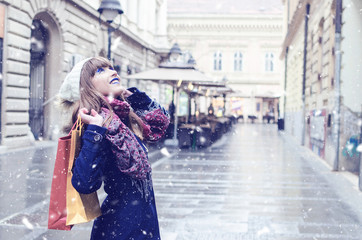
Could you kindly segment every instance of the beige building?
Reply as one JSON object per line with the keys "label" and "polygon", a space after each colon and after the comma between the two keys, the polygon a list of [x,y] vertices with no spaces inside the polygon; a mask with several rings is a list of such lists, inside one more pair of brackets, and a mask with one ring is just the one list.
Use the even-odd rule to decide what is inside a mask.
{"label": "beige building", "polygon": [[[76,62],[84,58],[98,55],[107,56],[108,43],[107,32],[107,26],[103,19],[101,28],[99,22],[99,14],[97,10],[100,5],[101,0],[80,0],[76,1],[66,0],[45,1],[39,0],[24,0],[6,1],[0,3],[1,42],[2,46],[1,99],[1,148],[26,146],[32,143],[35,139],[54,139],[58,137],[62,122],[59,111],[54,104],[58,90],[65,76]],[[116,18],[111,25],[116,28],[120,22],[122,26],[112,33],[112,60],[116,68],[124,79],[129,74],[157,66],[160,61],[162,53],[168,53],[167,34],[167,21],[166,17],[167,5],[167,0],[120,0],[124,14]],[[163,89],[154,84],[147,84],[140,82],[132,82],[124,80],[124,84],[131,86],[138,86],[143,90],[156,89],[153,93],[155,97],[164,96]]]}
{"label": "beige building", "polygon": [[[362,59],[361,33],[362,19],[360,12],[362,2],[357,0],[310,0],[302,1],[285,0],[285,38],[283,46],[282,58],[286,63],[286,85],[282,87],[286,89],[285,130],[297,138],[303,144],[307,146],[331,165],[335,170],[340,169],[358,172],[359,156],[356,150],[357,143],[361,128],[358,123],[361,115],[362,101],[362,75],[360,70]],[[337,17],[341,15],[341,22]],[[340,26],[341,32],[337,32]]]}
{"label": "beige building", "polygon": [[[196,67],[215,80],[227,80],[228,86],[237,92],[227,98],[227,113],[234,113],[243,114],[245,118],[249,115],[255,115],[260,122],[266,113],[271,111],[277,119],[278,113],[278,99],[282,92],[280,86],[284,73],[284,65],[279,56],[282,39],[283,14],[281,0],[261,1],[233,1],[229,0],[219,1],[184,1],[168,0],[168,32],[171,43],[177,42],[183,51],[191,54],[196,61]],[[206,112],[207,102],[200,104],[200,112]],[[220,115],[221,109],[215,109]],[[213,102],[217,104],[223,100]]]}

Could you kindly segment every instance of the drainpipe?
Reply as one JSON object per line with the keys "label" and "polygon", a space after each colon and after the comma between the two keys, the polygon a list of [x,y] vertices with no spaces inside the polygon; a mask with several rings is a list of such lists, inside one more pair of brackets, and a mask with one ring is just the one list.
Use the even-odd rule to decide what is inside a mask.
{"label": "drainpipe", "polygon": [[335,150],[335,157],[333,167],[333,171],[339,171],[339,154],[340,128],[340,90],[341,92],[340,85],[340,81],[341,59],[341,42],[342,10],[342,0],[336,0],[336,11],[335,44],[335,87],[334,85],[335,91],[335,108],[333,112],[334,116],[334,126],[335,132],[334,130],[335,142],[336,145]]}
{"label": "drainpipe", "polygon": [[286,117],[286,105],[287,97],[286,99],[287,89],[287,72],[288,62],[287,64],[288,59],[288,55],[289,47],[286,47],[285,60],[285,65],[284,82],[284,105],[283,109],[284,109],[283,121],[284,121],[283,125],[283,129],[280,130],[284,130],[285,129]]}
{"label": "drainpipe", "polygon": [[302,95],[302,100],[303,104],[302,113],[303,118],[301,119],[303,120],[302,127],[302,143],[301,143],[304,147],[305,143],[305,92],[306,78],[306,74],[307,48],[308,27],[309,14],[310,10],[310,5],[309,2],[306,6],[305,22],[304,41],[304,47],[303,66],[303,76]]}
{"label": "drainpipe", "polygon": [[[288,60],[288,56],[289,46],[286,47],[285,58],[285,64],[284,81],[284,104],[283,111],[283,128],[279,130],[285,130],[286,116],[286,105],[287,97],[286,99],[287,89],[287,76]],[[290,0],[288,0],[287,5],[287,36],[289,33],[290,17],[289,13],[290,9]]]}
{"label": "drainpipe", "polygon": [[3,104],[2,98],[2,94],[3,76],[3,44],[3,40],[4,39],[0,38],[0,145],[2,142],[2,130],[1,132],[2,126],[2,120],[1,122],[2,116],[2,102]]}

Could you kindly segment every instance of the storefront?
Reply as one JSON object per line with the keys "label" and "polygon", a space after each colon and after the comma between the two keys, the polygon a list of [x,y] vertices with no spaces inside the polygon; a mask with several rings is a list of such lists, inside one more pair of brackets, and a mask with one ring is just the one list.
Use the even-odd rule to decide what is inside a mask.
{"label": "storefront", "polygon": [[[14,147],[31,145],[34,141],[41,140],[57,139],[61,132],[62,125],[64,120],[60,110],[57,106],[57,94],[63,80],[74,64],[87,57],[96,56],[107,56],[107,24],[102,20],[100,26],[99,15],[96,4],[92,1],[82,0],[75,2],[69,0],[53,1],[25,1],[4,1],[3,10],[0,15],[3,22],[1,30],[0,43],[4,46],[1,55],[4,65],[0,67],[2,72],[0,84],[1,104],[1,145],[10,148]],[[150,9],[139,8],[130,1],[122,1],[124,14],[117,19],[114,24],[115,30],[112,34],[112,60],[121,77],[126,79],[126,75],[157,66],[164,52],[168,51],[165,29],[156,29],[136,20],[147,16],[142,11],[146,12]],[[156,20],[162,17],[166,22],[165,1],[157,1],[157,4],[149,5],[160,15],[152,17]],[[142,83],[130,81],[126,85],[143,87]],[[120,21],[123,25],[118,28]],[[148,27],[153,30],[148,31]]]}

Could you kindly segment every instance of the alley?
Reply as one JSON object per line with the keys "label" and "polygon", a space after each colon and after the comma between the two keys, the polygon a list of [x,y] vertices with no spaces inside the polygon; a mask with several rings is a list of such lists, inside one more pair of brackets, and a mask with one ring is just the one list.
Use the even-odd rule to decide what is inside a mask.
{"label": "alley", "polygon": [[[333,172],[310,152],[293,141],[290,137],[278,132],[275,125],[249,124],[240,123],[211,147],[206,149],[171,151],[169,156],[151,159],[153,164],[153,175],[162,239],[167,240],[194,240],[273,239],[277,240],[308,239],[362,239],[362,195],[342,174]],[[84,240],[89,238],[91,223],[75,226],[70,232],[60,231],[51,231],[46,228],[50,189],[55,153],[55,144],[48,144],[35,149],[31,148],[0,155],[0,174],[1,180],[0,197],[0,239],[35,239],[44,240],[71,239]],[[103,198],[104,194],[100,192],[99,197]]]}

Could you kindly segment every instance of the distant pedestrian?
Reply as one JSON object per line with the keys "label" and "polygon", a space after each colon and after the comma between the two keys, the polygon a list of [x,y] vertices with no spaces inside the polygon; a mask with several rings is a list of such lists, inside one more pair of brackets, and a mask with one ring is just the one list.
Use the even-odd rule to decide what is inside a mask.
{"label": "distant pedestrian", "polygon": [[82,61],[75,66],[66,78],[60,90],[60,98],[74,109],[70,126],[76,121],[78,114],[86,125],[83,137],[83,144],[79,156],[76,160],[73,170],[72,184],[78,192],[88,194],[99,189],[103,183],[107,196],[101,207],[102,215],[95,220],[90,238],[94,240],[111,239],[160,239],[159,226],[156,208],[151,173],[151,167],[148,161],[148,151],[143,141],[157,141],[164,135],[169,123],[169,117],[167,112],[157,103],[152,100],[144,93],[135,88],[126,89],[122,86],[120,77],[107,59],[100,57],[94,57]]}
{"label": "distant pedestrian", "polygon": [[171,101],[171,104],[170,102],[168,112],[170,116],[170,121],[173,122],[174,122],[174,118],[175,108],[174,101]]}
{"label": "distant pedestrian", "polygon": [[214,116],[214,108],[212,104],[213,103],[211,103],[208,108],[208,115],[210,116]]}

